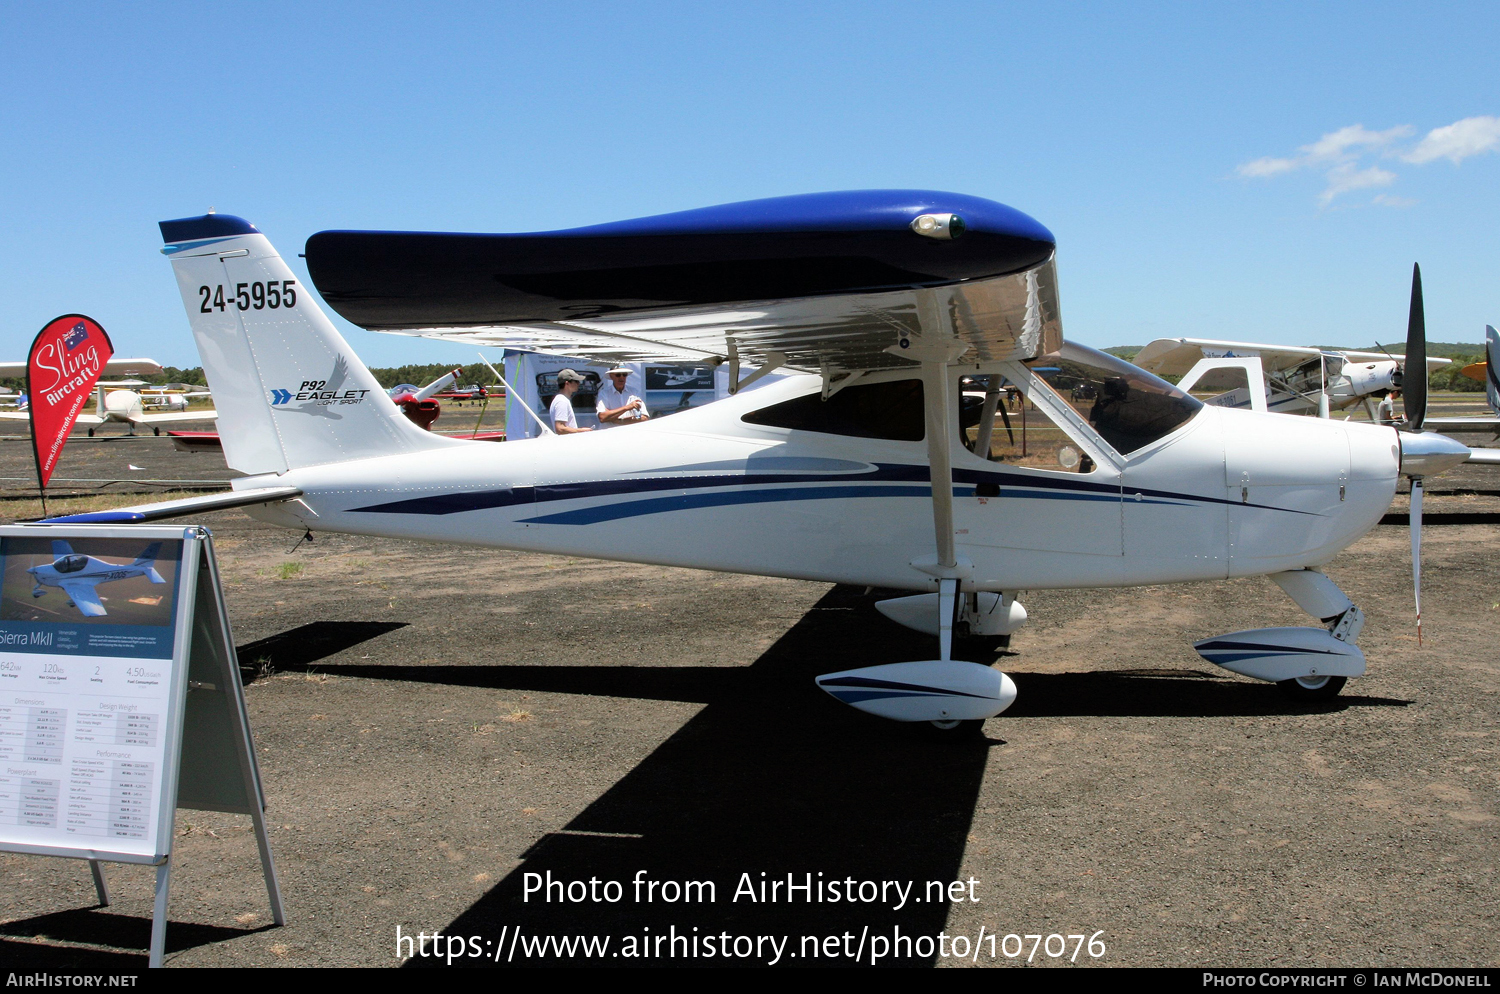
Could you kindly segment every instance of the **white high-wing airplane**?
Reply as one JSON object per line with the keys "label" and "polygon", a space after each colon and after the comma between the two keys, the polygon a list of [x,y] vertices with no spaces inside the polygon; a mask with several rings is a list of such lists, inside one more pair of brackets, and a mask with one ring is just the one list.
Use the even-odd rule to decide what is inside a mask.
{"label": "white high-wing airplane", "polygon": [[54,560],[50,563],[31,567],[27,570],[33,580],[32,597],[39,598],[45,594],[44,587],[57,587],[66,594],[71,605],[87,617],[101,617],[107,615],[96,588],[102,583],[142,576],[155,585],[166,582],[153,566],[161,547],[161,542],[151,543],[131,564],[115,564],[75,552],[67,541],[52,540]]}
{"label": "white high-wing airplane", "polygon": [[[1223,378],[1228,370],[1245,368],[1243,360],[1256,358],[1269,395],[1256,398],[1254,389],[1226,382],[1227,390],[1207,402],[1219,406],[1328,417],[1330,412],[1364,403],[1371,421],[1377,421],[1375,401],[1389,392],[1402,389],[1406,356],[1377,352],[1350,351],[1189,338],[1156,339],[1141,350],[1132,361],[1159,376],[1180,376],[1178,385],[1184,390],[1212,388],[1216,375]],[[1445,358],[1425,358],[1429,372],[1452,362]]]}
{"label": "white high-wing airplane", "polygon": [[[95,387],[95,413],[78,415],[76,422],[88,426],[87,434],[92,438],[98,426],[111,422],[128,424],[128,433],[134,435],[137,427],[151,427],[156,435],[160,435],[160,425],[171,422],[212,420],[217,416],[214,410],[188,412],[186,408],[190,398],[211,395],[208,391],[169,391],[164,388],[151,388],[142,381],[98,382]],[[119,376],[154,375],[162,373],[162,367],[152,359],[110,359],[104,366],[104,375]],[[26,363],[0,363],[0,376],[26,376]],[[30,420],[30,414],[24,411],[0,412],[0,420]]]}
{"label": "white high-wing airplane", "polygon": [[[1179,389],[1200,393],[1221,391],[1203,402],[1216,406],[1324,417],[1362,402],[1372,423],[1380,421],[1375,398],[1415,383],[1404,368],[1407,356],[1317,349],[1213,340],[1180,338],[1154,340],[1133,357],[1136,364],[1162,376],[1177,375]],[[1486,326],[1488,363],[1474,364],[1483,367],[1491,415],[1424,418],[1423,427],[1427,431],[1500,432],[1500,385],[1489,371],[1500,356],[1500,334]],[[1500,449],[1472,448],[1469,462],[1500,465]],[[1445,358],[1424,358],[1428,372],[1452,361]]]}
{"label": "white high-wing airplane", "polygon": [[[824,674],[818,684],[840,700],[885,717],[949,727],[999,714],[1015,697],[1014,683],[992,668],[951,658],[954,629],[1003,635],[1025,620],[1014,595],[1022,589],[1115,586],[1268,575],[1326,628],[1267,628],[1206,640],[1197,647],[1210,661],[1309,698],[1333,695],[1366,665],[1355,642],[1363,615],[1319,568],[1371,528],[1388,508],[1400,473],[1435,473],[1468,455],[1450,439],[1389,428],[1208,407],[1136,366],[1062,340],[1052,234],[1027,215],[985,199],[919,191],[870,191],[761,200],[559,233],[482,235],[322,232],[308,241],[308,267],[330,305],[367,328],[621,360],[727,365],[738,388],[771,367],[808,372],[671,417],[619,429],[485,445],[425,433],[402,416],[263,235],[241,218],[212,214],[160,225],[215,398],[228,465],[246,473],[231,493],[54,520],[137,522],[233,505],[287,527],[459,543],[912,590],[884,607],[895,620],[938,635],[938,658]],[[1007,383],[1028,395],[1033,421],[996,427],[996,410]],[[1066,400],[1031,369],[1041,360],[1087,388]],[[961,377],[985,386],[984,403],[961,414]],[[266,304],[234,306],[237,286]]]}

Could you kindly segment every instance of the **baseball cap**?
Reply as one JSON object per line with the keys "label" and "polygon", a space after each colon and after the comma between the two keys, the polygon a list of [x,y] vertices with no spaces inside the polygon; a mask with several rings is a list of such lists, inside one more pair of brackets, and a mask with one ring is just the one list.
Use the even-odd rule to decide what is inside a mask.
{"label": "baseball cap", "polygon": [[556,377],[559,384],[568,381],[582,383],[585,381],[583,377],[571,368],[565,368],[558,372]]}

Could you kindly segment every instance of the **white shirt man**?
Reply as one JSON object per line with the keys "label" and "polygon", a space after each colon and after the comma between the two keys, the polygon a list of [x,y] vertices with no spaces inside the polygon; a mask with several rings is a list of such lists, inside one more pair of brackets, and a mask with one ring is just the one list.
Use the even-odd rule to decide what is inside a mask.
{"label": "white shirt man", "polygon": [[1377,417],[1379,422],[1383,424],[1395,424],[1397,421],[1395,405],[1400,393],[1393,390],[1380,400],[1377,406]]}
{"label": "white shirt man", "polygon": [[649,419],[649,414],[641,397],[627,389],[627,382],[631,371],[623,366],[608,371],[606,375],[609,382],[601,386],[597,395],[596,408],[601,427],[611,427]]}
{"label": "white shirt man", "polygon": [[577,392],[583,381],[583,377],[571,369],[563,369],[557,375],[558,392],[554,397],[549,408],[549,417],[556,433],[560,435],[590,431],[590,428],[579,428],[571,399],[573,394]]}

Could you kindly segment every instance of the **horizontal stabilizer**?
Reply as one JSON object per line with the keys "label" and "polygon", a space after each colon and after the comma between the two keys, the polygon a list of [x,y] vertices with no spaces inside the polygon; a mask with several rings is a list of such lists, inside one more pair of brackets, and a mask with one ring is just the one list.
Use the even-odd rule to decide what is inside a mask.
{"label": "horizontal stabilizer", "polygon": [[140,523],[291,499],[302,495],[300,488],[287,486],[244,490],[97,512],[92,512],[45,519],[45,524],[80,523],[113,524]]}

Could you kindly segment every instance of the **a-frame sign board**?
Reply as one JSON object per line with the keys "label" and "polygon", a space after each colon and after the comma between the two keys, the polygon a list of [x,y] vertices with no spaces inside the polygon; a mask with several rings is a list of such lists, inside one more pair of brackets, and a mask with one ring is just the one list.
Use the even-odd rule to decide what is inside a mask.
{"label": "a-frame sign board", "polygon": [[149,965],[162,965],[175,810],[182,807],[251,815],[275,923],[285,924],[264,816],[265,807],[237,662],[210,533],[203,527],[52,525],[0,525],[0,850],[88,859],[102,905],[109,902],[100,862],[141,863],[158,867]]}

